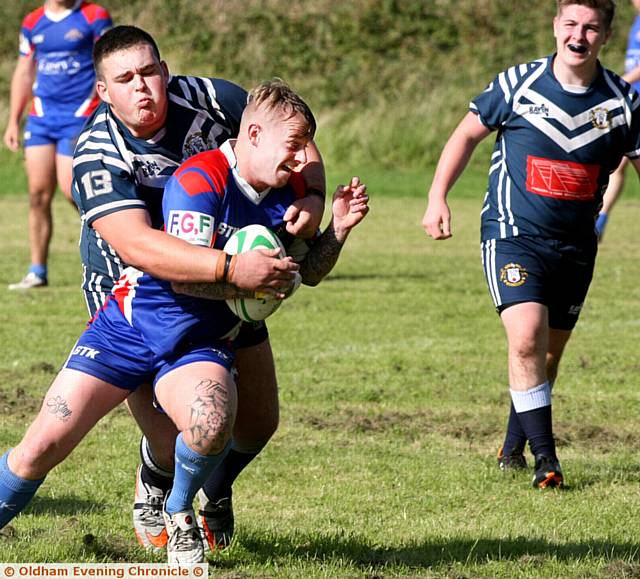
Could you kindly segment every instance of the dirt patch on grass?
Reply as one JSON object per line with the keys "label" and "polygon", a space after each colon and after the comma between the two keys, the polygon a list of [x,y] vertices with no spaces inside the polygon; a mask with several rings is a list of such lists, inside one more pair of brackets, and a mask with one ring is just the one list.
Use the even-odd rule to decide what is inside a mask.
{"label": "dirt patch on grass", "polygon": [[615,577],[633,579],[640,579],[640,564],[634,563],[630,563],[619,561],[614,561],[602,567],[601,571],[602,573],[601,577]]}
{"label": "dirt patch on grass", "polygon": [[18,386],[9,391],[5,390],[0,390],[0,416],[12,416],[21,419],[34,416],[40,408],[42,402],[42,398],[28,395],[23,387]]}
{"label": "dirt patch on grass", "polygon": [[437,413],[430,409],[410,411],[387,411],[375,412],[350,408],[329,414],[306,413],[299,417],[300,422],[317,430],[337,430],[345,432],[362,433],[392,433],[411,436],[429,434],[433,433],[452,438],[466,440],[473,440],[494,438],[500,431],[497,426],[488,425],[479,417],[465,413],[454,414],[448,413]]}
{"label": "dirt patch on grass", "polygon": [[594,450],[607,450],[613,447],[621,446],[635,447],[637,436],[629,432],[610,427],[595,425],[557,425],[555,428],[556,442],[559,447],[580,446],[586,446]]}
{"label": "dirt patch on grass", "polygon": [[[375,410],[351,407],[333,411],[329,413],[305,412],[297,417],[299,422],[316,430],[328,430],[352,433],[393,434],[407,437],[411,439],[433,434],[474,444],[492,444],[502,440],[507,417],[505,413],[498,413],[485,409],[474,412],[444,410],[440,412],[435,409],[416,409],[415,411]],[[605,451],[622,446],[635,446],[635,435],[630,431],[612,426],[564,423],[556,423],[554,427],[557,445],[561,447],[587,447],[594,450]]]}

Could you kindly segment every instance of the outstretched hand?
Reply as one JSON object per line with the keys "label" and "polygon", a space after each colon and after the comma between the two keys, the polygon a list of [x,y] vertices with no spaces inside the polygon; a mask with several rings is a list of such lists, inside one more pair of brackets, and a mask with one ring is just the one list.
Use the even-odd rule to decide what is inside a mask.
{"label": "outstretched hand", "polygon": [[332,205],[333,227],[337,240],[341,243],[343,243],[351,230],[364,219],[370,209],[368,205],[369,197],[366,193],[366,185],[362,183],[358,177],[353,177],[347,186],[339,185],[336,189],[333,195]]}

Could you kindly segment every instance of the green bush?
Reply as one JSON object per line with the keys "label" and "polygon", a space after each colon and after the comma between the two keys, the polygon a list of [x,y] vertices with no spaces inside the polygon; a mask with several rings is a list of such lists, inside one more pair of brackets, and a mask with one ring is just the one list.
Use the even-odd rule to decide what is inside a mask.
{"label": "green bush", "polygon": [[[313,3],[290,0],[195,1],[191,0],[103,0],[117,23],[134,23],[148,30],[157,38],[164,56],[175,72],[225,77],[247,87],[276,75],[291,83],[308,100],[320,119],[319,141],[327,161],[342,166],[364,162],[382,167],[399,166],[416,167],[435,162],[446,137],[465,112],[469,99],[482,90],[497,72],[507,67],[554,51],[551,23],[555,8],[554,0],[366,0],[317,0]],[[4,4],[0,32],[1,65],[0,91],[8,95],[10,71],[16,54],[17,29],[24,14],[42,3],[34,0],[20,0]],[[603,64],[617,71],[622,67],[627,31],[634,13],[629,2],[620,1],[617,22],[620,28],[603,54]]]}

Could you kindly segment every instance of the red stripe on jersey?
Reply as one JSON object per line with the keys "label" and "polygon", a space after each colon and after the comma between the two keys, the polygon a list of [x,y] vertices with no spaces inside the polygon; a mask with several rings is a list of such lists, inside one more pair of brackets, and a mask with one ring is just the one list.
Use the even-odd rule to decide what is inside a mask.
{"label": "red stripe on jersey", "polygon": [[98,20],[103,19],[109,19],[110,16],[107,10],[101,6],[95,4],[83,2],[80,7],[80,11],[83,15],[89,24],[92,24]]}
{"label": "red stripe on jersey", "polygon": [[39,20],[44,16],[45,12],[44,6],[37,9],[26,15],[22,23],[22,27],[27,29],[32,30]]}
{"label": "red stripe on jersey", "polygon": [[87,108],[81,116],[86,117],[90,116],[99,105],[101,101],[99,97],[96,95],[92,100],[88,107]]}
{"label": "red stripe on jersey", "polygon": [[[218,150],[213,150],[200,153],[190,158],[184,162],[174,174],[177,179],[187,194],[191,196],[211,191],[215,192],[218,196],[223,197],[225,192],[229,173],[229,164],[224,154]],[[210,181],[205,178],[202,173],[206,175]],[[211,182],[214,186],[212,191]]]}
{"label": "red stripe on jersey", "polygon": [[115,297],[116,301],[121,312],[125,315],[125,301],[131,289],[136,284],[132,284],[127,278],[126,273],[120,277],[120,278],[114,287],[112,291],[112,296]]}
{"label": "red stripe on jersey", "polygon": [[577,201],[588,201],[594,199],[598,185],[599,165],[586,164],[548,159],[532,156],[527,156],[527,178],[526,185],[529,192],[539,195],[557,199]]}
{"label": "red stripe on jersey", "polygon": [[190,196],[194,196],[211,191],[211,184],[202,173],[193,168],[183,170],[177,178],[178,181],[186,193]]}

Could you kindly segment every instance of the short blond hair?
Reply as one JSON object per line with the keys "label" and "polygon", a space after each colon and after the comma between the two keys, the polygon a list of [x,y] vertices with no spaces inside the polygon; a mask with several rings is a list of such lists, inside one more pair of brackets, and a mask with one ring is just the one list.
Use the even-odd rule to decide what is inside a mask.
{"label": "short blond hair", "polygon": [[315,118],[311,110],[301,97],[290,88],[289,85],[279,78],[275,78],[262,83],[250,91],[247,102],[247,110],[252,111],[260,109],[269,112],[282,112],[289,118],[299,114],[303,117],[306,123],[306,135],[309,139],[313,139],[317,128]]}
{"label": "short blond hair", "polygon": [[563,8],[572,5],[579,5],[584,6],[598,10],[603,16],[605,25],[607,30],[610,30],[614,19],[616,6],[614,0],[556,0],[557,6],[557,15],[560,15]]}

